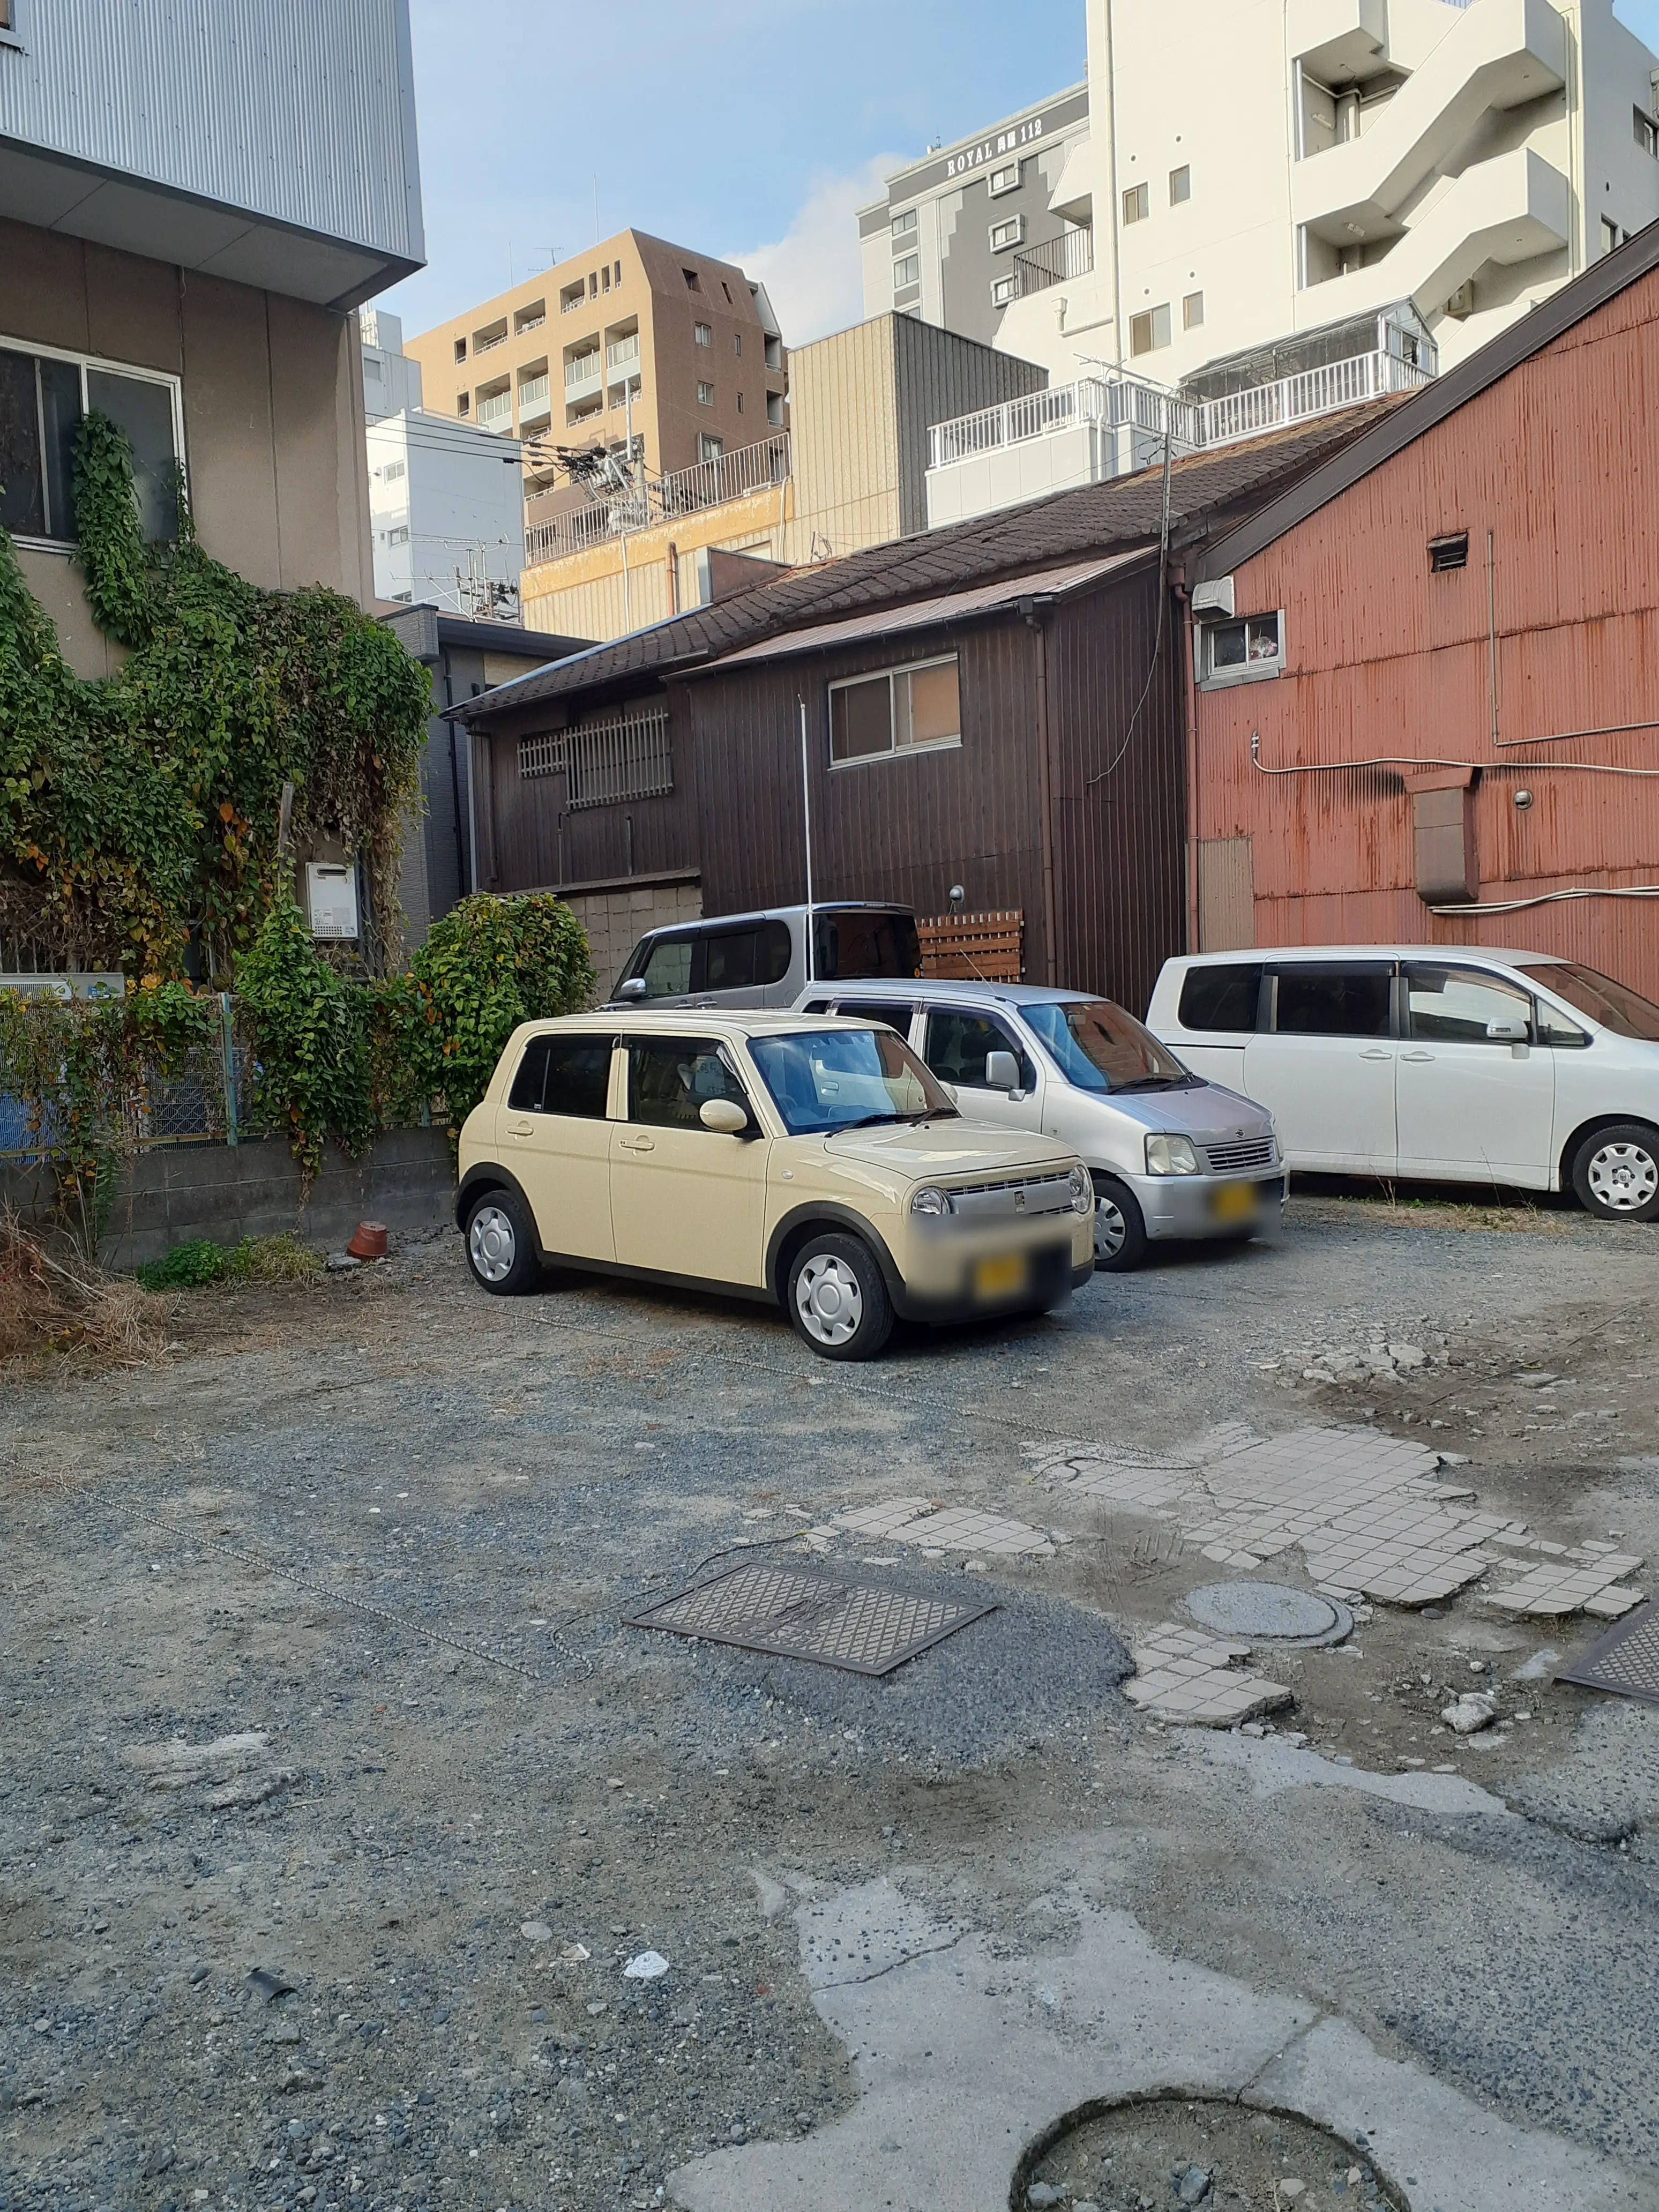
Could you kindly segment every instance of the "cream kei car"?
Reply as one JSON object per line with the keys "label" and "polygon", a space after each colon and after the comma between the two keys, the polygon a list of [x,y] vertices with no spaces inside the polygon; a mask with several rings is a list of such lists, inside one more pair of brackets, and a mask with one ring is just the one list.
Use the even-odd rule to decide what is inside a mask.
{"label": "cream kei car", "polygon": [[523,1025],[510,1038],[486,1095],[461,1130],[456,1217],[475,1281],[495,1295],[528,1291],[552,1266],[730,1291],[782,1305],[805,1342],[827,1358],[866,1359],[882,1349],[896,1316],[938,1322],[1060,1305],[1092,1274],[1094,1194],[1089,1172],[1073,1149],[1035,1132],[973,1124],[896,1033],[872,1022],[786,1013],[678,1009],[658,1012],[612,1011]]}

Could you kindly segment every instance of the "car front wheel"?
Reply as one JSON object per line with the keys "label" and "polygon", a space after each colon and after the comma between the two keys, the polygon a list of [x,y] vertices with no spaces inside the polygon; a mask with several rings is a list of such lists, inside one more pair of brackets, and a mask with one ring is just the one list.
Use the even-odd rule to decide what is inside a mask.
{"label": "car front wheel", "polygon": [[466,1257],[474,1279],[485,1291],[496,1296],[523,1295],[536,1287],[541,1278],[541,1267],[534,1230],[526,1205],[515,1192],[501,1188],[481,1193],[467,1214],[465,1237]]}
{"label": "car front wheel", "polygon": [[1575,1193],[1586,1210],[1604,1218],[1648,1221],[1659,1216],[1659,1131],[1646,1124],[1627,1124],[1602,1128],[1586,1139],[1575,1155],[1571,1179]]}
{"label": "car front wheel", "polygon": [[891,1304],[880,1270],[869,1248],[855,1237],[830,1231],[810,1235],[795,1255],[789,1269],[786,1302],[791,1322],[812,1351],[827,1358],[851,1361],[873,1358],[888,1341],[893,1324]]}
{"label": "car front wheel", "polygon": [[1128,1272],[1139,1267],[1146,1258],[1148,1243],[1141,1209],[1131,1190],[1112,1178],[1097,1177],[1094,1239],[1097,1269],[1108,1272]]}

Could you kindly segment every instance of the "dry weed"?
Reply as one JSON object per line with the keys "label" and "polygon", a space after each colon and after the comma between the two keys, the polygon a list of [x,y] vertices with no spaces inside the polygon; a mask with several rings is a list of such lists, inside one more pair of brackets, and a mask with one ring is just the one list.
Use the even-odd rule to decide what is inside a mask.
{"label": "dry weed", "polygon": [[130,1365],[149,1364],[161,1357],[169,1345],[167,1303],[129,1279],[108,1275],[70,1253],[55,1254],[25,1231],[14,1210],[0,1208],[0,1361],[48,1353],[82,1353],[97,1364]]}

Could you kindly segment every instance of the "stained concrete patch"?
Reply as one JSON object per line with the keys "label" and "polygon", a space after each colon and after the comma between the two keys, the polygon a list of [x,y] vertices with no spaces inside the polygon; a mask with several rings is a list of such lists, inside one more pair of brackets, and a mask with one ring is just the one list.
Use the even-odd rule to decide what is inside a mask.
{"label": "stained concrete patch", "polygon": [[1229,1733],[1201,1736],[1197,1747],[1202,1755],[1216,1764],[1244,1768],[1249,1773],[1257,1798],[1304,1787],[1343,1789],[1426,1810],[1450,1814],[1476,1813],[1515,1819],[1505,1802],[1456,1775],[1418,1771],[1389,1774],[1338,1764],[1318,1753],[1268,1736],[1256,1740]]}
{"label": "stained concrete patch", "polygon": [[1549,2204],[1583,2212],[1655,2212],[1659,2189],[1595,2154],[1510,2124],[1411,2067],[1383,2057],[1356,2031],[1312,2008],[1159,1953],[1128,1913],[1084,1909],[1075,1946],[1066,1955],[1006,1958],[988,1937],[938,1921],[883,1879],[805,1907],[796,1917],[816,2008],[848,2050],[860,2099],[848,2114],[800,2141],[750,2144],[705,2155],[669,2176],[669,2199],[687,2212],[868,2212],[868,2207],[951,2207],[951,2212],[1007,2212],[1013,2179],[1029,2144],[1086,2104],[1176,2088],[1301,2112],[1348,2141],[1367,2135],[1377,2160],[1422,2212],[1515,2212]]}

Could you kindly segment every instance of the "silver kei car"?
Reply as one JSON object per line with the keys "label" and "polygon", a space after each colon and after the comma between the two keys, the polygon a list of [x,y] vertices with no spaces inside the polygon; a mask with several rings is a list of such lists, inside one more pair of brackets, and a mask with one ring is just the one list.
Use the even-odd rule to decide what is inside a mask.
{"label": "silver kei car", "polygon": [[1091,994],[1030,985],[914,980],[808,986],[797,1002],[800,1010],[886,1022],[895,1028],[951,1092],[967,1119],[1054,1136],[1076,1150],[1090,1170],[1097,1193],[1095,1245],[1097,1267],[1121,1273],[1139,1266],[1152,1241],[1250,1237],[1277,1227],[1287,1187],[1271,1113],[1247,1098],[1193,1073],[1139,1021],[1115,1003]]}

